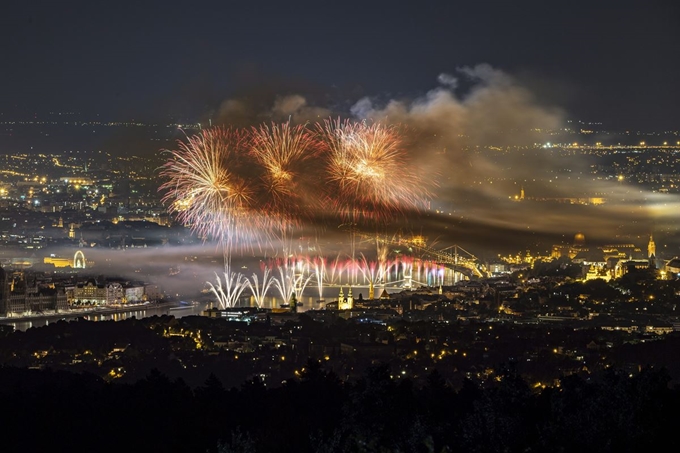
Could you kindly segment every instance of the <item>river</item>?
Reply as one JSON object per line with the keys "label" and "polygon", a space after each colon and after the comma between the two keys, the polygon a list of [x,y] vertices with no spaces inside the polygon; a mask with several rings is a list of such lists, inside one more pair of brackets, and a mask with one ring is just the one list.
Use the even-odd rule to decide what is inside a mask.
{"label": "river", "polygon": [[[141,319],[147,317],[169,315],[179,318],[186,316],[199,315],[206,309],[212,306],[208,301],[196,305],[180,306],[176,304],[150,305],[142,305],[135,307],[101,307],[97,310],[72,312],[66,311],[61,313],[7,318],[0,318],[0,324],[12,325],[16,331],[24,331],[30,328],[45,326],[63,320],[69,321],[80,318],[92,321],[107,321],[111,320],[118,321],[133,318]],[[325,304],[317,302],[318,296],[307,295],[316,292],[308,288],[300,299],[301,305],[298,306],[298,312],[303,312],[309,310],[323,309]],[[262,308],[268,309],[280,307],[281,301],[280,297],[266,296]],[[240,306],[256,306],[254,298],[252,296],[242,298]],[[363,288],[364,294],[368,292],[366,288],[358,286],[354,288],[356,296]],[[337,295],[324,298],[328,301],[337,299]],[[337,294],[338,287],[326,292],[333,292]],[[394,288],[389,291],[394,292]]]}
{"label": "river", "polygon": [[167,304],[158,306],[150,305],[131,308],[102,308],[97,310],[72,312],[66,311],[41,315],[26,316],[9,318],[0,318],[0,323],[13,326],[15,330],[24,331],[30,328],[45,326],[63,320],[69,321],[80,318],[83,318],[90,321],[106,321],[111,320],[118,321],[133,318],[140,318],[165,315],[171,315],[178,317],[193,315],[198,315],[206,308],[207,304],[203,304],[195,306],[179,307]]}
{"label": "river", "polygon": [[[157,306],[152,305],[140,306],[132,308],[115,308],[103,307],[96,310],[71,312],[67,311],[56,313],[8,318],[0,318],[0,324],[12,325],[16,331],[24,331],[30,328],[45,326],[63,320],[69,321],[81,318],[91,321],[118,321],[133,318],[141,319],[147,317],[169,315],[179,318],[186,316],[199,315],[206,309],[210,307],[211,303],[200,303],[196,305],[180,306],[173,304],[168,304]],[[318,308],[323,308],[310,296],[302,297],[302,305],[298,307],[298,311],[305,311],[313,308],[312,304],[316,304]],[[266,297],[262,308],[275,308],[280,306],[280,299],[275,297]],[[250,301],[244,299],[242,306],[255,306],[252,297]]]}

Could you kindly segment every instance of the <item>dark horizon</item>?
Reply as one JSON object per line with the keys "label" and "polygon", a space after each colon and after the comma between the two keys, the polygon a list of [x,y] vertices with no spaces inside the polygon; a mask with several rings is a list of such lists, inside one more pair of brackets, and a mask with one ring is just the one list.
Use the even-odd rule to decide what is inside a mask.
{"label": "dark horizon", "polygon": [[359,100],[367,98],[382,107],[391,99],[408,102],[425,96],[450,74],[458,78],[454,93],[463,99],[471,86],[459,69],[486,64],[507,74],[543,108],[564,112],[565,117],[588,122],[602,122],[605,129],[666,130],[677,128],[675,108],[680,100],[675,80],[680,64],[673,56],[680,43],[680,7],[672,1],[575,3],[556,6],[532,1],[509,5],[436,2],[408,6],[382,2],[363,4],[348,2],[333,7],[305,1],[285,4],[275,2],[209,3],[193,9],[177,2],[100,5],[78,0],[59,4],[40,1],[10,5],[1,20],[0,34],[5,69],[0,76],[0,111],[10,113],[72,111],[123,118],[208,118],[215,115],[226,100],[239,99],[269,110],[275,98],[301,94],[310,105],[346,115]]}

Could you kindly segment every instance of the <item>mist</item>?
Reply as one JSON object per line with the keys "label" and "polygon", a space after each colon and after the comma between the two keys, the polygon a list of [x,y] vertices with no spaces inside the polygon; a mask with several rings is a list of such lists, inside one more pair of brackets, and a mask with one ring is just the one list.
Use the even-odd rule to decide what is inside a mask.
{"label": "mist", "polygon": [[[616,175],[592,174],[597,158],[568,151],[564,146],[570,138],[565,134],[567,113],[557,106],[547,105],[509,74],[485,64],[461,68],[452,74],[439,74],[431,90],[416,97],[365,96],[320,106],[301,93],[278,94],[272,91],[223,100],[211,115],[212,123],[244,128],[272,121],[312,125],[332,117],[400,125],[408,158],[408,171],[417,173],[430,184],[429,207],[410,209],[383,225],[359,225],[356,248],[370,258],[376,256],[375,234],[396,237],[424,236],[435,249],[457,244],[484,260],[494,260],[497,255],[529,250],[548,255],[551,245],[571,243],[575,233],[584,233],[589,245],[627,243],[644,246],[653,232],[660,254],[667,258],[680,254],[677,221],[680,196],[649,191]],[[85,274],[113,276],[157,283],[169,294],[197,293],[224,272],[224,256],[216,243],[196,244],[114,250],[98,247],[84,248],[86,256],[94,265]],[[242,244],[232,257],[232,269],[247,277],[260,272],[262,265],[283,257],[283,250],[304,255],[348,258],[351,234],[332,212],[310,212],[303,224],[287,232],[282,242],[280,232],[271,233],[255,244]],[[69,256],[74,249],[56,250],[57,255]],[[318,191],[318,186],[304,185],[302,191]],[[323,185],[323,177],[314,181]],[[393,245],[393,251],[404,247]]]}

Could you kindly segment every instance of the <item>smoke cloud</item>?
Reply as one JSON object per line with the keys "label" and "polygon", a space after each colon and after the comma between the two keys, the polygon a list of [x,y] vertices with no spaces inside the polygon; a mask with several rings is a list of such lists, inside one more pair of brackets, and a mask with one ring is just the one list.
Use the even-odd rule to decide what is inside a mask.
{"label": "smoke cloud", "polygon": [[443,85],[447,86],[451,89],[453,89],[457,88],[458,84],[458,79],[450,74],[443,73],[438,76],[438,82]]}
{"label": "smoke cloud", "polygon": [[[677,206],[679,200],[671,195],[658,196],[607,175],[594,176],[592,170],[593,160],[583,155],[574,155],[557,148],[542,148],[542,144],[558,141],[565,143],[571,140],[565,132],[565,112],[558,107],[547,105],[510,75],[487,64],[458,67],[454,74],[442,73],[437,78],[438,86],[418,97],[386,99],[378,95],[357,98],[343,109],[315,105],[302,93],[269,97],[266,103],[251,103],[240,100],[226,100],[220,109],[221,121],[237,125],[289,119],[295,123],[316,122],[331,117],[352,117],[357,120],[401,125],[406,135],[405,145],[411,156],[410,169],[437,183],[428,212],[411,213],[408,224],[392,226],[424,233],[445,243],[457,243],[484,251],[499,247],[508,249],[540,245],[544,247],[552,241],[569,240],[580,230],[593,240],[607,242],[630,241],[653,229],[670,231],[669,206]],[[581,204],[598,197],[605,201],[603,205]],[[513,200],[523,192],[525,197],[521,202]]]}

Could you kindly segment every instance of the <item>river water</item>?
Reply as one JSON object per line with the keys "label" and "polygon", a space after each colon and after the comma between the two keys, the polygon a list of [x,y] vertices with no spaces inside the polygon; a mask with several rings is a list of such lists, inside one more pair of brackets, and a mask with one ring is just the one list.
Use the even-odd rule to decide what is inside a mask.
{"label": "river water", "polygon": [[163,306],[157,307],[151,306],[130,310],[124,309],[114,312],[97,313],[96,311],[75,313],[63,312],[59,314],[44,316],[39,315],[0,319],[0,323],[14,326],[14,330],[24,331],[30,328],[45,326],[63,320],[70,321],[79,318],[83,318],[90,321],[105,321],[112,320],[116,321],[133,318],[140,318],[165,315],[169,314],[177,317],[200,314],[205,309],[205,305],[201,306],[191,306],[184,308],[178,309],[168,306]]}
{"label": "river water", "polygon": [[[212,303],[206,302],[195,305],[181,306],[166,305],[156,306],[150,305],[137,308],[122,308],[115,311],[109,307],[102,307],[99,312],[95,311],[70,313],[66,312],[55,315],[42,315],[8,318],[0,318],[0,324],[12,325],[16,331],[24,331],[30,328],[44,326],[63,320],[73,320],[79,318],[83,318],[90,321],[107,321],[112,320],[116,321],[134,318],[138,319],[155,316],[171,315],[177,318],[195,315],[201,315],[204,310],[212,307]],[[298,312],[303,312],[309,310],[325,309],[325,303],[318,303],[319,295],[315,289],[307,288],[299,300]],[[266,296],[262,308],[269,309],[281,307],[281,298],[273,296]],[[326,301],[336,301],[339,288],[325,288],[324,295]],[[246,296],[241,299],[239,306],[256,307],[254,298]],[[355,298],[363,291],[363,294],[368,294],[368,288],[361,286],[353,286]],[[399,291],[394,288],[388,288],[389,293]],[[381,294],[382,290],[375,289],[377,294]]]}
{"label": "river water", "polygon": [[[71,321],[80,317],[90,321],[107,321],[112,320],[116,321],[134,318],[138,319],[155,316],[170,315],[179,318],[186,316],[200,315],[206,309],[211,307],[211,303],[201,303],[197,305],[179,306],[166,305],[162,306],[142,306],[136,309],[123,309],[113,312],[107,308],[102,309],[102,314],[95,311],[71,313],[65,312],[56,315],[41,315],[10,318],[1,318],[0,323],[14,326],[14,330],[24,331],[30,328],[45,326],[63,320]],[[301,299],[302,305],[298,307],[298,312],[323,308],[323,304],[317,303],[314,297],[304,295]],[[279,298],[273,297],[266,297],[262,308],[278,308],[281,302]],[[243,299],[241,306],[255,306],[254,299]]]}

